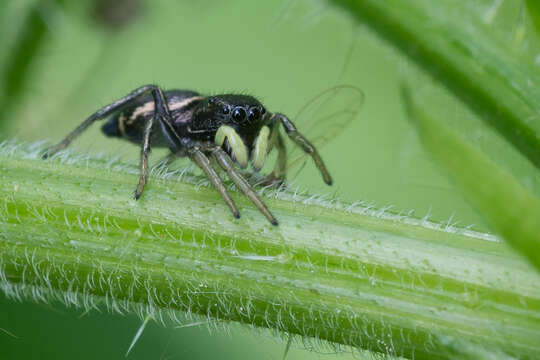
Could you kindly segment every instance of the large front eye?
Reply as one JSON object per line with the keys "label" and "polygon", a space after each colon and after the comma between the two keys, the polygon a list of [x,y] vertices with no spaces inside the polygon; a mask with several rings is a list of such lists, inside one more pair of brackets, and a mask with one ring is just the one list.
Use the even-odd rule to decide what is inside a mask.
{"label": "large front eye", "polygon": [[238,107],[234,109],[232,115],[234,120],[239,121],[239,122],[244,120],[246,116],[246,113],[244,109],[242,108]]}
{"label": "large front eye", "polygon": [[222,113],[224,114],[228,114],[229,112],[230,111],[228,106],[223,106],[222,109]]}
{"label": "large front eye", "polygon": [[251,108],[249,111],[248,116],[248,120],[251,122],[253,122],[259,118],[260,114],[260,112],[258,108]]}

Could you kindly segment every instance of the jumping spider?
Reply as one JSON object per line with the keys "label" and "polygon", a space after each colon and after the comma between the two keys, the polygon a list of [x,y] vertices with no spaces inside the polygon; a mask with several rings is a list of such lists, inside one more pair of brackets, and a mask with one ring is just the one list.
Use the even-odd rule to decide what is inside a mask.
{"label": "jumping spider", "polygon": [[210,162],[210,158],[214,159],[234,183],[257,207],[273,225],[278,225],[277,221],[251,186],[237,170],[235,164],[245,169],[250,161],[255,171],[259,171],[262,167],[269,151],[276,147],[278,151],[278,159],[272,177],[283,180],[287,164],[285,143],[278,129],[281,124],[291,140],[312,157],[326,184],[331,185],[332,180],[316,149],[303,135],[298,132],[294,124],[282,113],[269,113],[258,100],[251,96],[230,94],[207,96],[188,90],[174,90],[164,91],[156,85],[146,85],[135,90],[119,100],[102,108],[89,117],[59,143],[46,151],[42,158],[48,158],[67,146],[90,125],[97,120],[110,118],[101,128],[104,134],[110,137],[119,137],[141,145],[140,179],[135,192],[135,199],[140,198],[147,180],[148,158],[151,147],[169,147],[172,156],[187,156],[201,168],[213,185],[220,193],[236,218],[240,217],[239,211],[227,191],[222,180]]}

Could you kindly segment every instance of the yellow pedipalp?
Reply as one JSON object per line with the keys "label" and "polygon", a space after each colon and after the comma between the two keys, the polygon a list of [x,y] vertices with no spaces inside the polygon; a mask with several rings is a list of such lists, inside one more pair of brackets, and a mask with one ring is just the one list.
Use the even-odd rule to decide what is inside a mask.
{"label": "yellow pedipalp", "polygon": [[232,152],[232,156],[241,167],[246,167],[248,162],[247,148],[241,138],[238,134],[233,128],[229,126],[223,125],[218,130],[215,137],[215,144],[221,147],[227,138],[227,140]]}
{"label": "yellow pedipalp", "polygon": [[252,161],[253,167],[257,172],[261,169],[264,163],[266,156],[268,152],[269,144],[270,129],[266,126],[263,126],[255,140],[252,155]]}

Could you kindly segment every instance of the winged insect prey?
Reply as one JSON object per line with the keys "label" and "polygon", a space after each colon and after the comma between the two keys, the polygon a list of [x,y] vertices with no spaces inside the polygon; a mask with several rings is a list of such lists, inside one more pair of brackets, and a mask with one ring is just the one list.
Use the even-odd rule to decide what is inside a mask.
{"label": "winged insect prey", "polygon": [[[312,120],[301,126],[309,131],[310,135],[304,136],[287,116],[277,112],[271,113],[253,96],[233,94],[203,95],[191,90],[163,90],[157,85],[145,85],[134,90],[122,98],[98,110],[87,118],[61,141],[47,150],[42,156],[45,160],[66,147],[95,121],[108,119],[101,129],[106,136],[119,138],[141,145],[140,177],[135,192],[136,200],[142,195],[147,179],[149,154],[152,147],[167,147],[174,157],[188,157],[201,169],[221,195],[235,217],[239,219],[240,213],[227,191],[222,179],[211,163],[211,158],[225,171],[230,179],[254,204],[274,226],[279,223],[237,167],[245,168],[251,163],[253,171],[258,172],[263,166],[269,152],[276,147],[278,156],[274,170],[268,177],[283,181],[288,170],[287,151],[280,127],[305,155],[312,157],[326,184],[332,185],[332,179],[317,149],[319,145],[323,145],[343,131],[344,127],[353,120],[363,100],[363,94],[358,88],[346,85],[334,87],[321,93],[308,102],[299,114]],[[343,92],[351,96],[356,102],[343,104],[341,109],[333,109],[336,96]],[[300,156],[292,162],[292,167],[304,157]],[[316,116],[312,115],[313,108],[320,113]]]}

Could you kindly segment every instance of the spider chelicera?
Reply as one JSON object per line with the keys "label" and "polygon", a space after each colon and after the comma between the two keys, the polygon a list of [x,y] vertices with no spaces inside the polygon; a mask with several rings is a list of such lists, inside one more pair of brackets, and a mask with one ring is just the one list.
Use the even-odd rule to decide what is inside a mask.
{"label": "spider chelicera", "polygon": [[331,185],[332,179],[316,149],[296,128],[289,118],[282,114],[268,112],[258,100],[251,96],[230,94],[207,96],[188,90],[174,90],[164,91],[156,85],[146,85],[137,89],[115,102],[102,108],[90,116],[60,142],[46,151],[42,158],[48,158],[66,147],[91,124],[98,120],[110,118],[101,128],[105,135],[112,137],[118,137],[141,145],[140,177],[135,193],[136,200],[140,197],[147,181],[148,159],[151,147],[169,147],[172,156],[187,156],[201,168],[213,185],[220,193],[236,218],[241,217],[238,209],[228,193],[222,179],[211,165],[210,158],[214,159],[234,183],[257,207],[274,226],[279,223],[236,167],[246,168],[250,162],[255,171],[259,171],[262,167],[269,151],[276,147],[278,153],[276,166],[271,175],[274,179],[283,180],[287,165],[286,147],[278,127],[282,126],[289,138],[307,154],[311,156],[319,170],[325,183]]}

